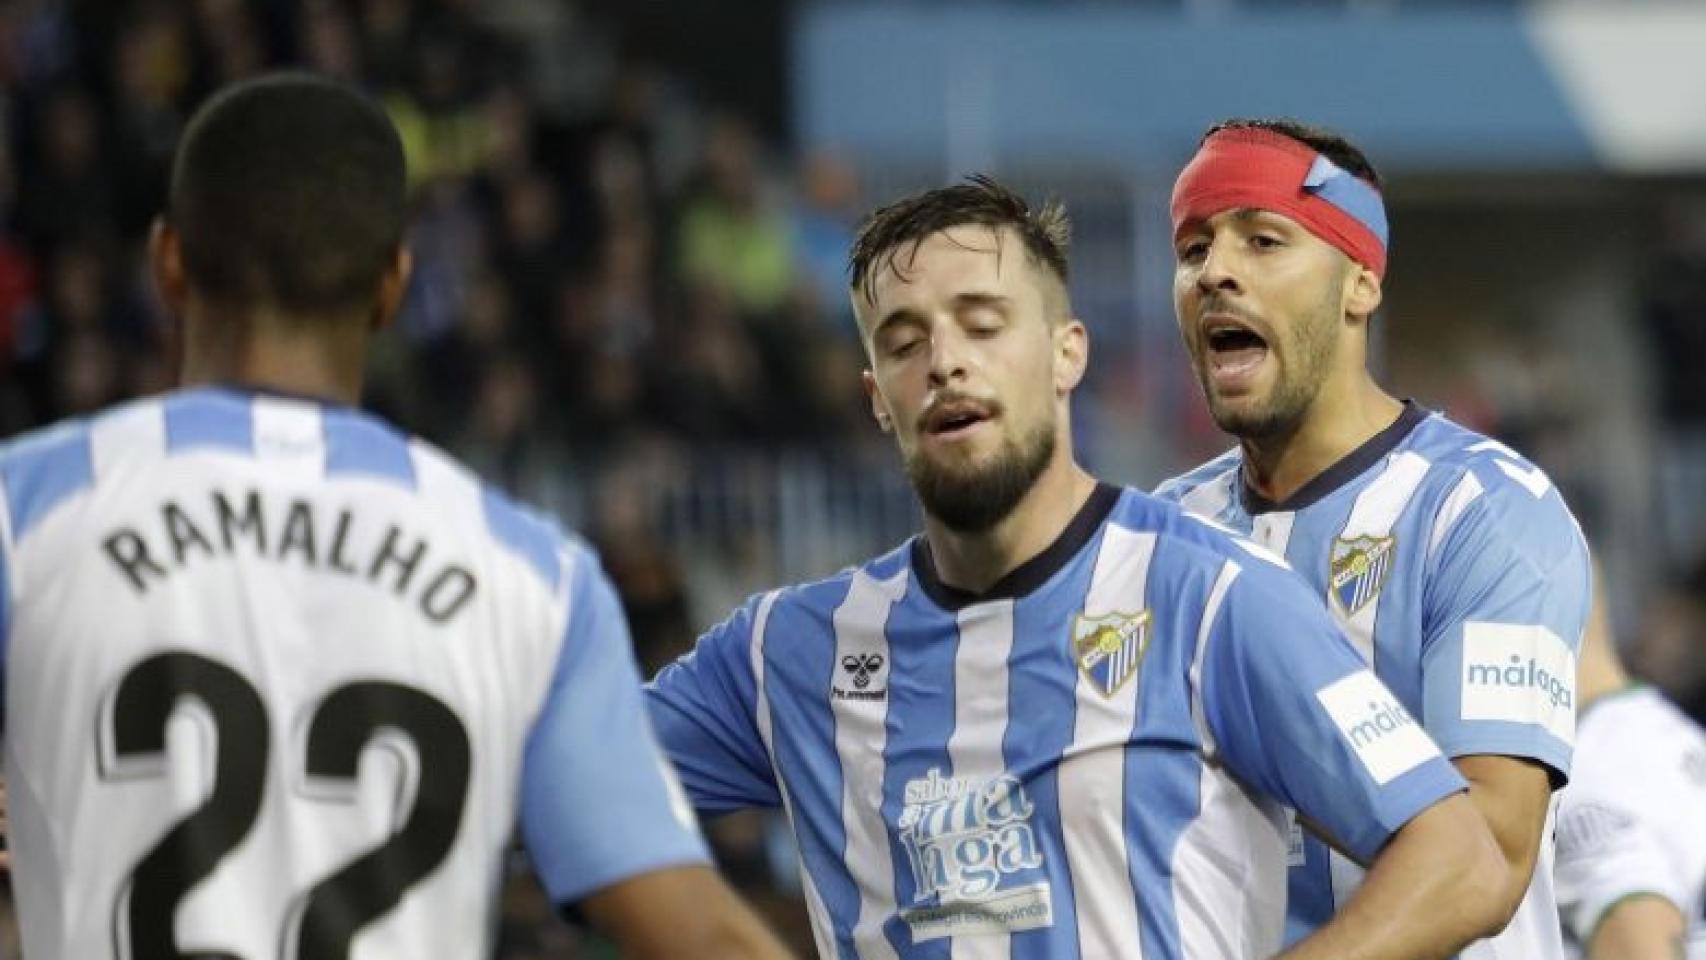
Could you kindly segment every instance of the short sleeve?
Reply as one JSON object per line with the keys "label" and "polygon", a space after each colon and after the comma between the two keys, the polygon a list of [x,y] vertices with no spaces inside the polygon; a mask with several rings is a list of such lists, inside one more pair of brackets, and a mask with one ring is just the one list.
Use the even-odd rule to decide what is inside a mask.
{"label": "short sleeve", "polygon": [[1579,943],[1588,944],[1599,924],[1618,903],[1635,896],[1657,896],[1670,902],[1687,916],[1690,902],[1685,881],[1676,874],[1662,838],[1632,807],[1601,797],[1573,798],[1565,791],[1556,829],[1556,877],[1558,905],[1565,927]]}
{"label": "short sleeve", "polygon": [[1214,747],[1232,772],[1249,785],[1295,809],[1346,846],[1349,853],[1367,863],[1399,828],[1426,808],[1466,786],[1423,729],[1366,666],[1304,583],[1275,566],[1252,562],[1231,584],[1204,641],[1201,696]]}
{"label": "short sleeve", "polygon": [[1482,488],[1447,532],[1429,561],[1430,573],[1424,590],[1422,667],[1424,723],[1448,755],[1495,754],[1531,758],[1550,767],[1559,786],[1567,779],[1575,733],[1576,660],[1591,598],[1591,573],[1586,543],[1558,493],[1538,470],[1500,457],[1461,482]]}
{"label": "short sleeve", "polygon": [[699,638],[694,650],[660,672],[647,689],[651,714],[665,749],[678,768],[693,806],[704,814],[714,815],[752,807],[777,807],[781,803],[773,769],[756,724],[756,686],[749,658],[755,603],[749,603]]}
{"label": "short sleeve", "polygon": [[521,794],[522,829],[529,853],[545,887],[555,902],[568,903],[638,874],[670,866],[708,862],[708,855],[682,791],[652,732],[643,701],[629,631],[613,588],[590,556],[575,565],[569,615],[557,668],[543,709],[526,743]]}

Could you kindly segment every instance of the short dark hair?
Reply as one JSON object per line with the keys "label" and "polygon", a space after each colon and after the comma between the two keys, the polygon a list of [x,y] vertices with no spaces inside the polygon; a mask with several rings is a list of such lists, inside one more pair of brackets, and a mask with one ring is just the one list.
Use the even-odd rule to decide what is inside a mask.
{"label": "short dark hair", "polygon": [[871,301],[876,274],[884,266],[897,270],[895,259],[904,245],[916,243],[947,228],[969,225],[1014,229],[1032,261],[1052,272],[1064,286],[1069,276],[1070,222],[1063,205],[1052,199],[1034,211],[1024,197],[987,175],[975,174],[958,184],[922,192],[877,209],[861,224],[849,257],[850,286]]}
{"label": "short dark hair", "polygon": [[1203,141],[1225,129],[1260,129],[1283,135],[1308,146],[1327,158],[1340,168],[1378,188],[1383,185],[1379,174],[1362,150],[1342,135],[1330,129],[1288,118],[1234,118],[1217,123],[1204,134]]}
{"label": "short dark hair", "polygon": [[275,74],[233,85],[214,96],[192,119],[177,150],[171,181],[167,217],[179,235],[188,282],[201,294],[237,306],[272,305],[295,315],[356,308],[369,301],[401,243],[407,215],[405,164],[399,135],[380,106],[346,86],[300,72]]}

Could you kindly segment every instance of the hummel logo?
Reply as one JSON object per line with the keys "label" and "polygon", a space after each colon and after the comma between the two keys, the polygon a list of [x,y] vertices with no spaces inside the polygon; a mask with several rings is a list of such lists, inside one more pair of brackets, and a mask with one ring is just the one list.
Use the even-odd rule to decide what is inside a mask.
{"label": "hummel logo", "polygon": [[845,655],[842,660],[842,667],[848,672],[854,674],[854,685],[861,690],[869,686],[871,674],[881,669],[885,661],[880,654]]}
{"label": "hummel logo", "polygon": [[[839,662],[845,674],[851,677],[852,690],[844,689],[839,682],[832,684],[832,694],[835,699],[868,700],[886,700],[886,684],[881,683],[883,670],[886,664],[884,656],[877,653],[845,654]],[[873,680],[878,682],[876,687],[872,688]]]}

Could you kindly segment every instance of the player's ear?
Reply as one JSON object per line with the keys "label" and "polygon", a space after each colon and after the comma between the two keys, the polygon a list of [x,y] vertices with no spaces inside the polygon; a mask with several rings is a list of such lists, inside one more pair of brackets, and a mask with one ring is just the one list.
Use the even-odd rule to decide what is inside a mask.
{"label": "player's ear", "polygon": [[1347,315],[1360,317],[1365,320],[1373,315],[1381,303],[1383,296],[1382,280],[1374,271],[1360,264],[1352,262],[1345,300],[1345,311]]}
{"label": "player's ear", "polygon": [[1057,394],[1064,395],[1074,390],[1081,381],[1087,368],[1089,346],[1087,327],[1076,318],[1057,323],[1053,332],[1054,348],[1054,383]]}
{"label": "player's ear", "polygon": [[861,381],[870,403],[873,417],[880,429],[885,433],[891,433],[893,428],[892,418],[878,389],[874,375],[871,370],[867,369],[862,372]]}
{"label": "player's ear", "polygon": [[188,283],[183,263],[180,239],[176,231],[163,216],[153,221],[148,241],[148,256],[151,275],[162,302],[172,316],[181,317],[188,295]]}
{"label": "player's ear", "polygon": [[382,275],[370,322],[370,329],[375,332],[385,329],[393,322],[400,311],[407,292],[413,264],[412,255],[408,248],[400,246]]}

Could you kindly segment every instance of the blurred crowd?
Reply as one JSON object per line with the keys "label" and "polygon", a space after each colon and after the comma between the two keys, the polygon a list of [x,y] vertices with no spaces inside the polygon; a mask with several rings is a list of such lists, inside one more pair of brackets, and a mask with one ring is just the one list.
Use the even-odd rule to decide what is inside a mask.
{"label": "blurred crowd", "polygon": [[[351,81],[381,99],[403,136],[412,190],[415,274],[402,320],[373,363],[367,405],[448,448],[512,492],[570,514],[583,499],[598,504],[578,525],[598,546],[625,599],[647,667],[670,660],[694,636],[679,562],[660,542],[633,478],[678,469],[707,448],[869,444],[855,377],[857,341],[847,311],[842,262],[858,210],[855,172],[833,155],[813,158],[781,172],[753,124],[739,113],[696,101],[680,79],[623,51],[614,31],[556,0],[196,0],[105,4],[12,0],[0,6],[0,437],[173,384],[174,328],[150,290],[144,254],[148,228],[164,204],[172,151],[187,119],[210,90],[259,71],[292,65]],[[502,958],[598,956],[597,946],[553,920],[537,890],[519,883],[510,895]],[[729,865],[761,896],[770,876],[768,827],[761,819],[718,828]],[[798,911],[783,895],[777,921],[790,926]]]}
{"label": "blurred crowd", "polygon": [[[786,158],[740,110],[707,101],[681,76],[624,48],[619,29],[566,0],[5,0],[0,18],[0,436],[173,385],[174,329],[152,294],[143,256],[148,228],[162,207],[173,147],[191,111],[213,88],[259,71],[292,65],[344,79],[380,97],[403,135],[412,185],[415,274],[403,318],[372,364],[368,406],[453,451],[499,485],[561,514],[597,545],[624,598],[647,671],[673,658],[724,599],[694,601],[682,551],[662,527],[648,485],[739,449],[810,449],[862,463],[893,456],[869,424],[855,375],[862,357],[846,300],[844,262],[857,218],[872,198],[848,160],[831,154]],[[1659,405],[1675,436],[1696,436],[1706,465],[1706,394],[1690,361],[1706,352],[1706,218],[1679,217],[1672,256],[1656,265],[1645,313],[1656,350]],[[1706,558],[1640,614],[1642,660],[1706,715]],[[1528,448],[1568,436],[1545,371],[1513,349],[1508,360],[1535,378],[1487,377],[1498,389],[1462,395],[1452,413]],[[757,818],[720,825],[717,839],[729,867],[802,945],[801,913],[788,888],[790,854],[769,822]],[[509,960],[600,956],[598,944],[551,918],[539,891],[518,881],[509,898],[500,957]],[[1181,399],[1165,466],[1225,444],[1202,415],[1188,378],[1174,378]],[[1144,429],[1126,414],[1146,404],[1145,385],[1114,377],[1094,385],[1108,401],[1089,415],[1107,431]],[[740,557],[749,544],[718,544],[718,557]]]}
{"label": "blurred crowd", "polygon": [[641,526],[646,512],[624,498],[636,473],[657,473],[709,449],[813,445],[833,450],[870,442],[855,378],[857,342],[846,306],[843,260],[859,207],[856,173],[836,156],[813,157],[783,169],[747,118],[694,99],[689,86],[656,65],[624,54],[613,30],[554,0],[212,0],[86,4],[26,0],[0,5],[0,400],[0,435],[171,385],[174,330],[153,299],[143,255],[148,227],[163,205],[172,149],[192,109],[217,86],[264,69],[295,65],[360,84],[384,103],[405,140],[415,212],[409,237],[417,266],[403,318],[373,366],[367,405],[454,451],[494,481],[587,525],[590,538],[619,547],[609,558],[624,586],[656,601],[647,617],[671,617],[657,564],[618,545],[642,544]]}

